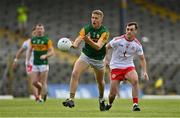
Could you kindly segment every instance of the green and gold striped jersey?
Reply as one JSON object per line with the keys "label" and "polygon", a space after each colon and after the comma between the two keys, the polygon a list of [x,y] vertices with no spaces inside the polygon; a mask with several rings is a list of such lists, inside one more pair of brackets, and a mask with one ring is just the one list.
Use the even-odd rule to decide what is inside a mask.
{"label": "green and gold striped jersey", "polygon": [[32,37],[30,44],[32,47],[34,53],[34,57],[33,64],[36,65],[47,65],[48,63],[48,59],[43,59],[45,60],[40,59],[41,55],[47,54],[49,48],[50,49],[52,46],[52,41],[47,37],[49,36],[39,36],[41,37],[36,36],[34,37]]}
{"label": "green and gold striped jersey", "polygon": [[101,41],[105,42],[104,46],[99,50],[98,51],[90,46],[89,44],[85,43],[84,47],[82,48],[82,52],[87,56],[93,59],[98,60],[103,60],[105,56],[106,52],[106,50],[105,46],[108,41],[109,35],[109,33],[106,27],[102,25],[99,29],[94,29],[92,25],[91,24],[89,25],[85,25],[87,26],[83,27],[79,33],[79,35],[82,39],[85,35],[89,34],[87,35],[90,35],[90,37],[94,42],[98,42],[98,40],[103,40]]}

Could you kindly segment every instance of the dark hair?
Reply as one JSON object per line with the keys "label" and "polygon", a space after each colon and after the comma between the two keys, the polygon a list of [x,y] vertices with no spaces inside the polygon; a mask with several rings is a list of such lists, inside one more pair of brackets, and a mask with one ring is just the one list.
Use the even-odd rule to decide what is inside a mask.
{"label": "dark hair", "polygon": [[137,28],[138,30],[138,23],[136,22],[129,22],[129,24],[128,22],[126,26],[130,26],[134,25],[136,30]]}
{"label": "dark hair", "polygon": [[45,26],[41,23],[39,23],[35,26]]}

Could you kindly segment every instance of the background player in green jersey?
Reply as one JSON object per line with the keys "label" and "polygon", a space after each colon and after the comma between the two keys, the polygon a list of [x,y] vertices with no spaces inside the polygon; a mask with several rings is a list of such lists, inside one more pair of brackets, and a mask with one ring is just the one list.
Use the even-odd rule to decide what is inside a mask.
{"label": "background player in green jersey", "polygon": [[36,100],[40,102],[43,101],[41,98],[41,95],[43,95],[43,97],[44,101],[46,100],[47,92],[47,80],[49,68],[48,62],[48,58],[54,54],[54,48],[52,44],[52,42],[48,37],[44,35],[45,31],[44,26],[41,24],[37,24],[36,27],[36,36],[31,39],[27,62],[29,62],[29,61],[31,54],[32,50],[34,55],[32,70],[32,77],[34,78],[33,83],[33,84],[38,90],[38,94],[36,96]]}
{"label": "background player in green jersey", "polygon": [[105,56],[106,52],[105,46],[108,41],[109,33],[105,26],[102,25],[103,17],[104,16],[102,11],[98,10],[94,10],[92,13],[91,18],[91,24],[85,26],[80,30],[79,35],[75,40],[72,46],[73,48],[77,48],[82,41],[86,42],[85,43],[84,48],[83,46],[82,52],[80,56],[76,61],[71,75],[70,88],[70,97],[63,102],[63,105],[71,108],[75,106],[73,99],[74,99],[76,90],[77,90],[80,74],[83,72],[90,66],[93,68],[97,82],[99,91],[99,100],[100,110],[103,111],[105,110],[105,106],[103,97],[104,95],[104,88],[105,84],[104,79],[104,65],[103,60]]}

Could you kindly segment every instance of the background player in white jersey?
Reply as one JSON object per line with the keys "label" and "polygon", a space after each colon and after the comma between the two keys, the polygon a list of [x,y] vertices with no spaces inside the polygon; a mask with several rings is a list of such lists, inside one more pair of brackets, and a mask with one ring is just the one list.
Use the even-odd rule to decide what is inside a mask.
{"label": "background player in white jersey", "polygon": [[136,71],[135,66],[133,62],[133,58],[136,54],[137,55],[140,57],[140,64],[143,70],[144,79],[147,80],[149,80],[146,67],[146,61],[143,52],[142,46],[138,40],[137,41],[136,37],[138,26],[139,25],[135,22],[131,22],[127,24],[126,29],[126,33],[123,35],[122,36],[113,38],[106,46],[107,51],[109,50],[107,49],[112,49],[112,57],[110,62],[111,76],[110,89],[109,98],[109,102],[106,106],[106,110],[108,110],[110,109],[118,91],[116,89],[120,82],[126,79],[131,83],[132,87],[133,107],[133,111],[140,111],[140,109],[138,105],[138,94],[139,86],[138,75]]}
{"label": "background player in white jersey", "polygon": [[[26,60],[25,62],[26,72],[28,76],[28,81],[29,91],[30,95],[35,95],[37,93],[37,89],[33,86],[32,81],[33,83],[33,79],[31,75],[32,69],[33,59],[33,55],[31,56],[30,61],[30,65],[27,65],[27,51],[29,47],[29,45],[31,38],[30,38],[26,40],[25,40],[22,45],[20,49],[17,51],[13,64],[13,68],[16,69],[17,67],[19,58],[20,58],[24,51],[26,51]],[[33,28],[32,32],[32,36],[35,36],[36,34],[35,35],[36,31],[35,33],[35,28]]]}

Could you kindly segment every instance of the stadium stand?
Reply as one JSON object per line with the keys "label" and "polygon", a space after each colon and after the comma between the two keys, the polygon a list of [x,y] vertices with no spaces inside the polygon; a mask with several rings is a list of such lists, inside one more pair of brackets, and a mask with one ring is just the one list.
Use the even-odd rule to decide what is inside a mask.
{"label": "stadium stand", "polygon": [[[12,94],[15,96],[26,96],[28,95],[27,91],[26,76],[24,69],[24,61],[21,59],[19,68],[13,74],[7,74],[11,71],[5,72],[9,69],[7,60],[12,60],[16,52],[21,45],[23,40],[29,36],[32,28],[35,24],[40,22],[46,25],[47,34],[53,39],[55,47],[59,38],[66,37],[75,38],[82,26],[89,22],[90,12],[95,9],[100,9],[104,11],[105,17],[104,24],[109,28],[110,34],[110,39],[115,36],[119,36],[119,0],[108,1],[100,0],[74,0],[70,2],[63,0],[42,1],[38,0],[26,0],[25,3],[28,9],[28,20],[27,35],[22,37],[17,30],[17,13],[16,8],[20,5],[19,0],[2,0],[0,6],[0,46],[0,77],[3,79],[0,79],[0,94]],[[180,94],[180,87],[178,86],[180,83],[180,62],[179,58],[180,54],[180,47],[179,49],[180,42],[178,38],[179,37],[180,21],[179,17],[180,9],[180,1],[176,0],[168,0],[165,2],[162,0],[154,1],[156,0],[127,0],[126,22],[135,21],[139,23],[140,27],[140,32],[138,37],[144,48],[146,57],[147,58],[150,81],[147,83],[142,82],[142,88],[145,94],[156,94],[156,88],[154,88],[154,84],[158,77],[162,77],[164,81],[163,87],[165,91],[165,94]],[[56,56],[50,59],[50,70],[48,83],[59,83],[68,84],[74,61],[80,53],[80,49],[76,50],[71,50],[70,54],[59,52],[61,51],[56,50]],[[89,70],[83,74],[81,78],[81,83],[94,83],[94,77],[92,72]],[[161,17],[168,10],[168,14],[174,14],[167,17]],[[155,14],[153,9],[161,9],[161,12]],[[146,37],[150,40],[147,42],[143,42],[142,37]],[[10,75],[11,82],[7,81],[9,75]],[[9,90],[9,88],[8,84],[12,86],[12,90]],[[149,3],[147,9],[145,6]],[[106,77],[106,82],[108,82],[108,78]],[[138,68],[138,69],[140,73],[140,68]]]}

